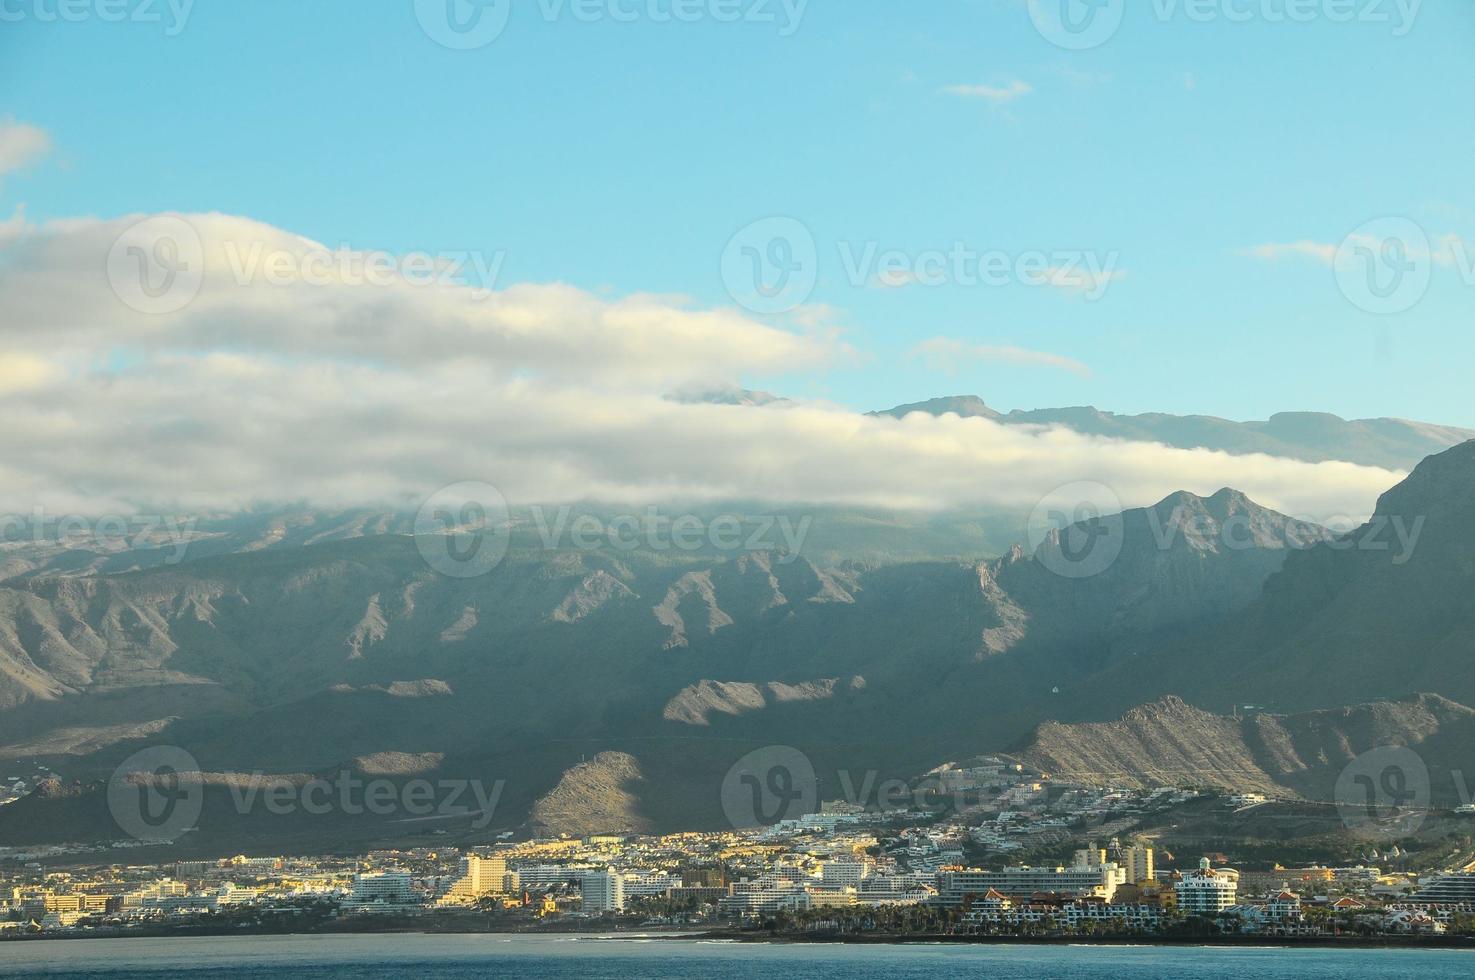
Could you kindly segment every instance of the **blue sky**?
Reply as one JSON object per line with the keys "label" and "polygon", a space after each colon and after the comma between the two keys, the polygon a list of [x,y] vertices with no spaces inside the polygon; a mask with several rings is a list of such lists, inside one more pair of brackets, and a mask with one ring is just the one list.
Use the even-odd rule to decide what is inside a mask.
{"label": "blue sky", "polygon": [[[0,115],[44,129],[55,147],[47,157],[0,179],[0,212],[24,205],[31,220],[178,210],[236,213],[328,243],[399,251],[506,250],[502,282],[564,281],[595,292],[684,294],[699,306],[733,305],[722,277],[722,251],[737,230],[771,214],[799,219],[816,241],[817,280],[806,307],[775,322],[838,326],[858,357],[792,374],[744,377],[744,383],[866,409],[969,391],[1004,409],[1071,404],[1253,418],[1292,408],[1475,425],[1467,378],[1475,356],[1475,292],[1456,263],[1434,264],[1427,296],[1396,314],[1368,313],[1345,296],[1323,251],[1371,219],[1402,215],[1436,238],[1475,242],[1469,78],[1475,42],[1475,3],[1426,1],[1404,37],[1388,22],[1281,21],[1282,0],[1237,0],[1249,22],[1154,14],[1167,0],[1131,5],[1116,36],[1090,51],[1062,50],[1037,32],[1023,0],[809,3],[789,37],[776,23],[660,22],[670,0],[623,0],[634,22],[543,15],[538,4],[517,0],[503,34],[477,50],[449,51],[425,34],[411,2],[198,3],[174,37],[164,23],[42,20],[56,0],[6,0],[20,20],[0,24]],[[859,254],[870,244],[914,256],[933,250],[1115,254],[1122,273],[1094,302],[1077,290],[1024,285],[884,287],[847,276],[841,250]],[[937,337],[986,356],[927,359],[914,348]],[[999,354],[1001,348],[1036,351],[1085,366],[1086,372]],[[1357,0],[1354,10],[1399,16],[1395,3]],[[1303,243],[1255,257],[1250,248]]]}

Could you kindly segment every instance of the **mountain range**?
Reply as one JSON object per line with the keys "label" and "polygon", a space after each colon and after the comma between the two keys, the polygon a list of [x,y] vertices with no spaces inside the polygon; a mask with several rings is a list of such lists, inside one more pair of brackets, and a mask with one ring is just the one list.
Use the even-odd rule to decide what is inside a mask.
{"label": "mountain range", "polygon": [[[493,827],[446,824],[461,835],[533,827],[565,831],[721,827],[723,776],[748,753],[776,745],[796,749],[813,764],[828,795],[862,783],[861,773],[914,777],[948,759],[1004,750],[1058,772],[1145,783],[1193,767],[1210,783],[1319,796],[1338,760],[1368,743],[1431,744],[1449,759],[1462,746],[1475,680],[1467,666],[1475,641],[1475,441],[1434,454],[1382,498],[1370,523],[1345,536],[1274,513],[1230,488],[1208,497],[1176,493],[1153,506],[1052,531],[1032,551],[1016,546],[995,559],[825,562],[771,551],[705,554],[545,549],[517,539],[500,567],[472,580],[439,575],[400,526],[354,514],[264,532],[261,547],[220,549],[181,561],[58,573],[23,570],[0,585],[0,759],[50,764],[63,778],[0,810],[0,844],[107,836],[102,780],[128,755],[150,743],[183,746],[211,776],[211,802],[193,845],[203,848],[246,839],[318,842],[354,834],[379,839],[409,832],[392,824],[232,814],[226,788],[269,773],[300,779],[331,771],[507,780]],[[1086,575],[1072,574],[1080,539],[1114,548],[1114,560]],[[1258,705],[1254,720],[1234,719],[1231,706]]]}

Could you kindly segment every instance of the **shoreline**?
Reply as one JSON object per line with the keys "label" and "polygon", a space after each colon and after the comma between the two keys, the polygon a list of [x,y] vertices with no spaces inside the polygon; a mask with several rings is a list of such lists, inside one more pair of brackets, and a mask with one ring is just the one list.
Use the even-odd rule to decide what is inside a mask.
{"label": "shoreline", "polygon": [[1324,949],[1350,948],[1365,949],[1475,949],[1475,936],[1396,936],[1306,937],[1238,935],[1212,936],[997,936],[938,934],[775,934],[709,933],[700,937],[709,941],[719,939],[730,941],[775,944],[932,945],[1004,945],[1059,946],[1291,948]]}
{"label": "shoreline", "polygon": [[608,932],[584,932],[580,930],[468,928],[431,929],[410,927],[382,928],[382,924],[364,922],[363,928],[302,930],[245,930],[228,926],[187,928],[92,930],[84,934],[36,933],[0,935],[0,943],[51,941],[59,942],[115,939],[252,938],[278,938],[375,935],[458,936],[489,935],[540,938],[573,938],[607,942],[638,941],[671,941],[771,945],[968,946],[1229,948],[1297,949],[1422,949],[1475,951],[1475,936],[1357,936],[1353,937],[1221,936],[1041,936],[922,934],[759,933],[736,930],[710,930],[702,932],[663,931],[655,928]]}

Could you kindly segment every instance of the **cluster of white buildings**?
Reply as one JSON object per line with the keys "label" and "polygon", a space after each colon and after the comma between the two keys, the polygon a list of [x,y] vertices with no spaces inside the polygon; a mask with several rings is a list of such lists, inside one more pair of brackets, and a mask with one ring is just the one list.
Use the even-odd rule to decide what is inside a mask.
{"label": "cluster of white buildings", "polygon": [[853,854],[833,857],[819,862],[817,874],[794,867],[779,867],[756,878],[745,878],[728,885],[728,894],[718,899],[719,914],[738,917],[784,910],[892,905],[911,905],[936,901],[936,874],[921,872],[880,871],[874,859]]}

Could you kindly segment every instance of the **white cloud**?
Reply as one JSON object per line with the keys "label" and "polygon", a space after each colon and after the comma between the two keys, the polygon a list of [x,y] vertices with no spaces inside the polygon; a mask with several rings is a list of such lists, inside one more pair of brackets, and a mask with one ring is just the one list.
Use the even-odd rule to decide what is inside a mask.
{"label": "white cloud", "polygon": [[913,347],[912,355],[924,357],[932,369],[955,374],[960,364],[970,361],[1008,364],[1064,370],[1082,377],[1089,377],[1092,371],[1084,364],[1068,357],[1011,346],[975,345],[944,337],[933,337]]}
{"label": "white cloud", "polygon": [[[1432,237],[1432,242],[1412,236],[1399,239],[1398,243],[1408,258],[1420,261],[1431,261],[1440,266],[1470,266],[1468,257],[1475,253],[1475,249],[1458,234],[1447,233]],[[1309,258],[1328,266],[1335,266],[1341,246],[1335,243],[1325,243],[1312,240],[1303,240],[1290,243],[1268,243],[1241,250],[1242,254],[1269,261],[1275,261],[1285,258]],[[1359,246],[1375,251],[1382,248],[1387,240],[1376,235],[1361,233],[1347,236],[1344,245]]]}
{"label": "white cloud", "polygon": [[1269,261],[1275,261],[1289,257],[1308,257],[1330,266],[1334,264],[1339,245],[1332,243],[1322,243],[1310,240],[1302,240],[1289,243],[1265,243],[1242,250],[1242,254]]}
{"label": "white cloud", "polygon": [[59,377],[61,373],[59,366],[40,357],[25,354],[0,352],[0,394],[16,391],[36,389],[43,386]]}
{"label": "white cloud", "polygon": [[[1112,442],[1058,429],[1000,426],[979,418],[871,418],[837,407],[798,403],[783,409],[680,403],[661,397],[677,387],[739,383],[743,375],[816,370],[851,353],[817,322],[807,335],[654,296],[603,299],[566,285],[515,285],[484,296],[465,286],[241,284],[219,268],[228,243],[268,242],[288,252],[316,247],[297,236],[237,217],[188,216],[204,243],[199,296],[176,313],[138,314],[117,298],[106,274],[108,250],[130,221],[73,220],[26,227],[0,253],[0,512],[227,509],[269,503],[406,504],[457,480],[482,480],[499,486],[514,504],[589,499],[641,503],[734,499],[907,508],[1029,506],[1061,484],[1090,479],[1110,485],[1128,506],[1152,502],[1179,488],[1204,493],[1234,485],[1269,506],[1304,515],[1361,514],[1401,475],[1383,469]],[[1074,362],[1007,348],[979,348],[972,355],[1073,369]]]}
{"label": "white cloud", "polygon": [[48,153],[52,147],[52,141],[45,131],[35,126],[17,122],[11,117],[0,118],[0,176],[18,171]]}
{"label": "white cloud", "polygon": [[1034,91],[1032,86],[1020,80],[1015,80],[1003,85],[973,85],[961,84],[944,86],[942,91],[946,94],[964,98],[979,99],[998,105],[1005,104],[1030,94]]}
{"label": "white cloud", "polygon": [[489,378],[531,374],[543,378],[571,377],[616,385],[656,385],[727,380],[739,372],[778,374],[820,367],[847,353],[832,331],[809,321],[806,333],[789,332],[723,309],[693,310],[677,298],[637,294],[610,301],[564,284],[519,284],[488,290],[406,276],[410,263],[382,255],[383,275],[366,271],[377,253],[331,248],[261,223],[221,214],[163,216],[175,241],[164,258],[198,278],[197,295],[168,316],[132,309],[113,288],[136,295],[143,262],[155,287],[161,285],[164,266],[153,261],[160,224],[137,215],[111,220],[64,221],[11,232],[0,273],[8,314],[3,339],[8,343],[27,341],[54,351],[86,354],[113,348],[202,353],[222,350],[412,367],[448,363],[476,364]]}

